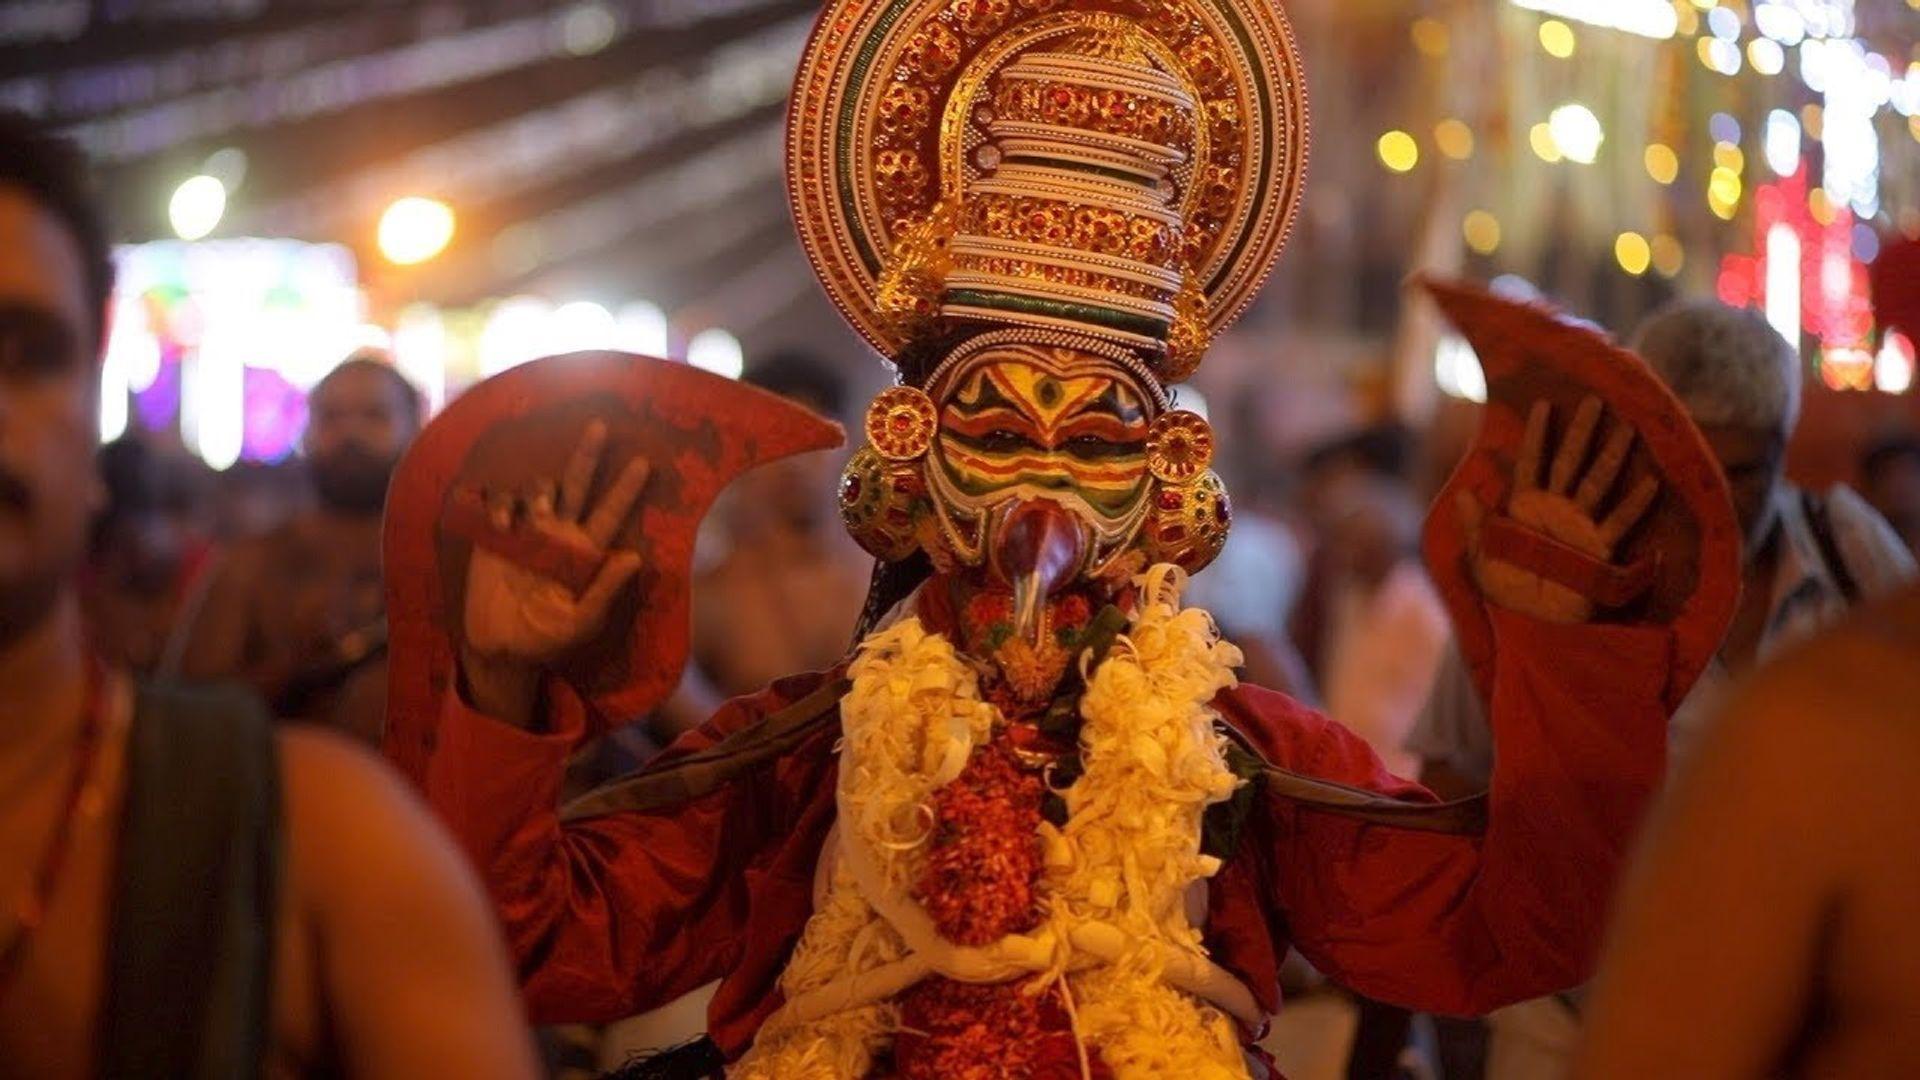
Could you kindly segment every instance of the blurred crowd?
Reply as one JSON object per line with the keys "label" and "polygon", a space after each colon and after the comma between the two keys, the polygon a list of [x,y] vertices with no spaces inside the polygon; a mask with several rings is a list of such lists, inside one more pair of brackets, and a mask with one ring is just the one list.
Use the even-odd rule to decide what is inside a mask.
{"label": "blurred crowd", "polygon": [[[330,726],[377,747],[384,713],[386,646],[380,515],[394,470],[426,419],[420,394],[378,353],[349,357],[313,389],[301,452],[288,462],[210,472],[169,439],[138,433],[98,449],[102,493],[78,574],[87,635],[106,663],[145,678],[249,684],[280,722]],[[1419,557],[1424,511],[1461,446],[1381,416],[1336,433],[1288,460],[1259,461],[1228,480],[1237,500],[1233,536],[1218,563],[1196,580],[1192,596],[1247,653],[1248,677],[1316,705],[1366,739],[1397,774],[1423,777],[1441,793],[1472,793],[1486,782],[1494,745],[1453,643],[1446,606]],[[1795,350],[1753,313],[1693,301],[1658,314],[1634,336],[1637,349],[1686,406],[1727,473],[1744,533],[1744,600],[1715,665],[1673,722],[1670,761],[1677,770],[1727,736],[1709,725],[1762,666],[1911,580],[1920,548],[1920,440],[1908,434],[1873,443],[1853,484],[1812,491],[1785,479],[1803,377]],[[817,453],[747,475],[712,514],[700,543],[690,671],[678,695],[656,716],[584,752],[575,769],[580,788],[635,767],[719,703],[784,673],[828,668],[847,651],[868,584],[868,564],[842,532],[833,505],[841,458]],[[1292,1076],[1545,1078],[1570,1075],[1583,1022],[1615,1022],[1642,1007],[1602,986],[1591,1010],[1585,989],[1512,1007],[1483,1022],[1420,1017],[1349,997],[1299,964],[1288,971],[1295,999],[1269,1042]],[[749,362],[744,378],[845,422],[858,404],[835,363],[798,348]],[[695,1032],[700,1016],[684,1011],[612,1032],[551,1031],[545,1045],[553,1068],[589,1075],[634,1049]],[[1252,431],[1273,421],[1253,408],[1212,416],[1223,444],[1253,443]],[[1681,875],[1693,866],[1684,823],[1662,869]],[[0,380],[20,380],[21,338],[9,329]],[[32,203],[36,189],[0,174],[8,198]],[[1684,889],[1652,876],[1638,883],[1646,897]],[[7,514],[25,504],[9,478]],[[1708,769],[1700,784],[1739,785]],[[1812,978],[1806,969],[1753,977]],[[1814,764],[1804,782],[1823,784]]]}

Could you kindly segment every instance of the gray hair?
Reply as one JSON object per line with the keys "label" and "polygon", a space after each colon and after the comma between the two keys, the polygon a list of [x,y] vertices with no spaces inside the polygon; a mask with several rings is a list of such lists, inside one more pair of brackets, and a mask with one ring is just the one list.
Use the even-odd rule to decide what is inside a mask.
{"label": "gray hair", "polygon": [[1712,300],[1686,300],[1670,305],[1650,317],[1639,329],[1632,347],[1679,398],[1697,424],[1738,426],[1791,433],[1799,418],[1802,376],[1798,351],[1755,310],[1734,308]]}

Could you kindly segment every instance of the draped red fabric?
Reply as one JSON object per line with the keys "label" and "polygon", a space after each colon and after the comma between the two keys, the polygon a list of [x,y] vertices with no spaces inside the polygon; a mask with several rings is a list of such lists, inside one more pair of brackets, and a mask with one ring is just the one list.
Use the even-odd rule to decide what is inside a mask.
{"label": "draped red fabric", "polygon": [[[1487,832],[1469,837],[1399,829],[1267,795],[1241,835],[1240,848],[1211,886],[1206,939],[1215,960],[1241,977],[1269,1011],[1278,1010],[1278,963],[1291,943],[1332,978],[1370,997],[1431,1012],[1469,1015],[1574,985],[1589,975],[1613,886],[1639,818],[1664,769],[1665,690],[1672,642],[1666,630],[1617,626],[1553,626],[1497,611],[1492,619],[1499,657],[1492,710],[1497,749]],[[622,813],[563,824],[556,809],[564,761],[587,729],[579,701],[555,687],[548,734],[522,732],[449,701],[428,773],[427,794],[479,868],[507,930],[531,1013],[538,1021],[604,1021],[647,1010],[715,979],[723,980],[709,1015],[711,1034],[729,1056],[741,1054],[780,999],[776,981],[811,910],[813,871],[834,815],[836,728],[824,728],[778,761],[668,813]],[[1424,788],[1388,774],[1363,740],[1284,695],[1249,686],[1223,692],[1215,704],[1276,766],[1405,799],[1431,800]],[[700,750],[808,693],[830,675],[793,677],[726,707],[671,748],[668,759]]]}

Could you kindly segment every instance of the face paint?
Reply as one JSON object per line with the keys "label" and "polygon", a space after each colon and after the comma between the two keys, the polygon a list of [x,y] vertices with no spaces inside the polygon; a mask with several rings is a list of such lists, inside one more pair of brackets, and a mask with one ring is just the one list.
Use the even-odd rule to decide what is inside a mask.
{"label": "face paint", "polygon": [[1096,560],[1126,545],[1137,533],[1145,510],[1148,482],[1146,445],[1157,402],[1108,360],[1063,348],[1009,345],[986,349],[950,374],[939,391],[940,421],[929,470],[936,506],[965,561],[980,562],[988,534],[1015,505],[1035,500],[1053,501],[1084,527]]}

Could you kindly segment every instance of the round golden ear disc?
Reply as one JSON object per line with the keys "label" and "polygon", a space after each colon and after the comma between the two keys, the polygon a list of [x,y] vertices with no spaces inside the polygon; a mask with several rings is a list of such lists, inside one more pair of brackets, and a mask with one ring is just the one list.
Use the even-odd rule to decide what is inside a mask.
{"label": "round golden ear disc", "polygon": [[924,391],[908,386],[897,386],[884,391],[870,403],[865,420],[865,428],[869,443],[880,456],[891,461],[914,461],[924,456],[930,448],[937,425],[937,410],[931,398]]}
{"label": "round golden ear disc", "polygon": [[1175,410],[1162,415],[1154,421],[1148,438],[1147,463],[1150,474],[1165,484],[1186,484],[1207,471],[1213,461],[1215,440],[1212,430],[1206,419],[1191,411]]}

